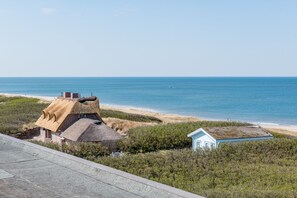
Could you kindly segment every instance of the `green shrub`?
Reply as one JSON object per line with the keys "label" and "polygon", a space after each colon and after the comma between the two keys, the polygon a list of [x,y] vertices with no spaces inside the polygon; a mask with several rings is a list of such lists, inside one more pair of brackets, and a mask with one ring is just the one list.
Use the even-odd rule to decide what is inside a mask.
{"label": "green shrub", "polygon": [[2,133],[16,137],[21,137],[26,133],[22,130],[22,126],[31,122],[35,122],[41,114],[42,111],[48,104],[39,103],[39,99],[30,98],[14,97],[10,97],[0,96],[0,129],[1,133]]}
{"label": "green shrub", "polygon": [[151,116],[141,115],[139,114],[127,113],[119,111],[111,110],[106,110],[102,109],[100,112],[100,114],[101,116],[106,118],[108,117],[121,119],[133,121],[142,122],[155,122],[160,123],[163,122],[159,119],[155,117]]}
{"label": "green shrub", "polygon": [[86,143],[78,142],[74,142],[70,144],[66,145],[67,144],[63,144],[63,146],[57,145],[59,144],[51,143],[52,142],[47,143],[39,141],[30,141],[30,142],[41,145],[42,146],[50,148],[55,150],[62,151],[71,155],[72,155],[90,160],[94,160],[101,156],[106,156],[110,155],[110,152],[107,147],[100,145],[102,144],[96,143],[90,143],[84,142]]}
{"label": "green shrub", "polygon": [[96,143],[72,143],[68,145],[64,144],[62,148],[62,151],[69,154],[79,157],[89,159],[87,160],[92,160],[96,159],[101,156],[105,156],[110,155],[110,152],[107,147],[100,145],[102,144]]}
{"label": "green shrub", "polygon": [[187,149],[135,154],[136,155],[126,155],[120,158],[104,157],[97,159],[96,162],[122,170],[137,175],[178,188],[208,197],[296,197],[297,193],[297,139],[274,139],[265,141],[245,142],[237,144],[225,144],[217,149],[211,150],[202,150],[194,151]]}
{"label": "green shrub", "polygon": [[45,147],[49,147],[48,148],[56,150],[61,151],[61,146],[57,144],[49,142],[46,143],[44,142],[34,140],[30,140],[29,142],[40,145]]}
{"label": "green shrub", "polygon": [[268,132],[271,133],[274,137],[275,138],[297,138],[289,135],[288,135],[276,132],[270,131]]}
{"label": "green shrub", "polygon": [[204,127],[209,127],[232,126],[236,126],[247,125],[247,123],[231,122],[224,122],[202,121],[197,122],[181,123],[152,126],[134,128],[129,131],[129,136],[118,143],[119,149],[127,152],[134,153],[140,153],[149,152],[168,149],[177,149],[186,148],[191,146],[191,138],[187,138],[187,134],[199,128]]}

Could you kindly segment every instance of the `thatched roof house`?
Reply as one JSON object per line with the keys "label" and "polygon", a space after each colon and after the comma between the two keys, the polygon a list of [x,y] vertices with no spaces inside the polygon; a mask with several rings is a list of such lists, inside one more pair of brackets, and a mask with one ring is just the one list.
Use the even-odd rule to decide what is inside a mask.
{"label": "thatched roof house", "polygon": [[60,136],[68,140],[80,142],[93,142],[114,141],[118,141],[121,137],[121,135],[100,121],[86,118],[82,118],[76,122],[67,129]]}
{"label": "thatched roof house", "polygon": [[61,144],[64,142],[72,142],[76,141],[81,142],[99,142],[106,145],[111,149],[115,148],[116,143],[122,136],[104,124],[100,116],[99,101],[97,97],[80,98],[80,95],[76,93],[65,92],[62,96],[53,101],[47,108],[43,110],[42,114],[35,124],[40,128],[40,140],[45,141],[50,141]]}
{"label": "thatched roof house", "polygon": [[[47,108],[43,110],[42,114],[35,124],[40,127],[47,129],[53,132],[63,131],[76,121],[81,117],[92,117],[93,119],[97,119],[101,120],[99,110],[100,112],[99,105],[99,101],[97,97],[83,98],[71,98],[59,97],[50,104]],[[69,121],[73,120],[74,122]]]}

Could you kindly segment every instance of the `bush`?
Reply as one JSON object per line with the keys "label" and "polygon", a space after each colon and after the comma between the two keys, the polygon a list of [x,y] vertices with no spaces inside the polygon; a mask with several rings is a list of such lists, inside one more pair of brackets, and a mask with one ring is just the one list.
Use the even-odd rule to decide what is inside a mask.
{"label": "bush", "polygon": [[68,145],[63,145],[62,150],[64,152],[78,157],[85,158],[89,160],[94,160],[101,156],[105,156],[110,155],[110,152],[108,148],[98,143],[72,143]]}
{"label": "bush", "polygon": [[52,142],[47,143],[39,141],[30,141],[30,142],[41,145],[42,146],[50,148],[55,150],[62,151],[68,154],[83,158],[90,160],[94,160],[101,156],[106,156],[110,155],[110,152],[107,147],[100,145],[102,144],[96,143],[91,143],[83,142],[85,143],[78,142],[74,142],[70,144],[66,145],[67,144],[63,144],[63,146],[57,145],[59,144],[51,143]]}
{"label": "bush", "polygon": [[168,149],[176,149],[187,148],[191,146],[191,138],[187,138],[187,134],[199,128],[204,127],[212,127],[233,126],[237,126],[248,125],[247,123],[231,122],[223,122],[203,121],[198,122],[180,123],[162,125],[141,127],[131,129],[128,134],[130,135],[118,143],[119,149],[127,152],[134,153],[140,153],[149,152]]}
{"label": "bush", "polygon": [[96,162],[122,170],[137,175],[178,188],[208,197],[296,197],[297,193],[297,139],[274,139],[265,141],[245,142],[237,144],[225,144],[217,149],[211,150],[202,150],[194,151],[187,149],[144,153],[133,155],[126,155],[120,158],[105,157],[97,159]]}
{"label": "bush", "polygon": [[151,116],[142,115],[138,114],[127,113],[119,111],[111,110],[106,110],[102,109],[100,112],[100,114],[101,116],[106,118],[108,117],[121,119],[133,121],[142,122],[153,122],[160,123],[163,121],[155,117]]}
{"label": "bush", "polygon": [[27,124],[31,122],[35,122],[41,114],[42,111],[48,104],[39,103],[39,99],[30,98],[16,97],[8,97],[0,96],[0,129],[1,133],[2,133],[16,137],[20,137],[19,138],[23,136],[25,132],[22,128],[24,124]]}
{"label": "bush", "polygon": [[296,138],[296,137],[284,134],[278,132],[274,132],[269,130],[269,134],[270,132],[274,137],[275,138]]}
{"label": "bush", "polygon": [[40,145],[45,147],[49,147],[48,148],[56,150],[61,151],[61,146],[57,144],[50,142],[45,143],[45,142],[33,140],[30,140],[29,142]]}

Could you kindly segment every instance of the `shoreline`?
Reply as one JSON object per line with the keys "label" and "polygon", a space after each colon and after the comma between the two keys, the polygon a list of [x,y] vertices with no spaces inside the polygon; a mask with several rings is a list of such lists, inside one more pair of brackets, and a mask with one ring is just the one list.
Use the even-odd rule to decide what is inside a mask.
{"label": "shoreline", "polygon": [[[151,116],[161,119],[163,123],[167,123],[188,122],[193,122],[203,120],[199,118],[194,116],[188,116],[184,115],[172,114],[163,113],[159,111],[153,109],[143,108],[133,107],[129,106],[117,105],[104,104],[100,104],[100,108],[106,110],[123,111],[121,112],[136,114]],[[49,103],[56,99],[57,97],[46,96],[42,96],[22,94],[1,93],[0,92],[0,96],[2,95],[8,97],[18,97],[35,98],[40,99],[42,103],[43,102]]]}
{"label": "shoreline", "polygon": [[[147,108],[143,108],[127,106],[122,105],[104,104],[100,104],[100,108],[108,110],[122,111],[128,113],[132,113],[144,115],[152,116],[156,117],[160,119],[165,123],[181,122],[202,121],[200,120],[209,121],[224,121],[221,119],[215,119],[192,116],[173,114],[169,114],[161,112],[157,110]],[[274,123],[256,122],[250,122],[251,124],[258,125],[266,129],[272,130],[276,130],[276,132],[279,132],[285,134],[297,136],[297,125],[286,125]],[[35,98],[39,99],[43,102],[50,102],[57,98],[57,97],[46,96],[42,96],[26,94],[0,93],[0,95],[2,95],[8,97],[18,97]]]}

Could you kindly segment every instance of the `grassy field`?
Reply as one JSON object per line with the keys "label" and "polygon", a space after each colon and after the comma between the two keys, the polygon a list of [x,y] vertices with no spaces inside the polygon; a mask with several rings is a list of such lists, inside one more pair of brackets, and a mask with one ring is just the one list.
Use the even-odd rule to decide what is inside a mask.
{"label": "grassy field", "polygon": [[198,121],[200,122],[195,122],[181,123],[161,125],[154,126],[140,127],[129,130],[128,137],[119,142],[119,149],[127,152],[134,153],[140,153],[156,151],[161,150],[175,149],[188,148],[191,146],[191,138],[187,138],[187,134],[201,127],[214,127],[233,126],[237,126],[248,125],[247,123],[231,122],[207,121]]}
{"label": "grassy field", "polygon": [[96,162],[109,166],[159,182],[201,195],[209,197],[297,197],[297,139],[290,139],[281,138],[267,141],[247,142],[239,144],[226,144],[217,149],[213,150],[200,151],[194,152],[189,149],[164,151],[130,155],[118,158],[107,157],[97,158]]}
{"label": "grassy field", "polygon": [[22,136],[24,132],[22,129],[23,125],[31,122],[35,122],[38,118],[40,116],[41,112],[48,104],[45,104],[39,103],[39,99],[28,98],[16,97],[8,97],[0,96],[0,132],[6,134],[17,137],[21,137]]}
{"label": "grassy field", "polygon": [[109,110],[101,109],[100,114],[103,118],[107,118],[108,117],[121,119],[126,120],[141,122],[153,122],[160,123],[163,122],[159,119],[155,117],[151,116],[142,115],[129,113],[121,112],[122,111]]}

